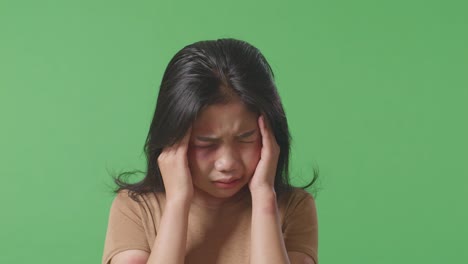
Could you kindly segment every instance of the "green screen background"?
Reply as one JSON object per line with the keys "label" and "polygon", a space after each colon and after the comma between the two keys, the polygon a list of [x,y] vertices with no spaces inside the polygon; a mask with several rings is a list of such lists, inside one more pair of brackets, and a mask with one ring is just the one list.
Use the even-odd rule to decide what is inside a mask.
{"label": "green screen background", "polygon": [[468,123],[468,5],[466,1],[344,1],[90,1],[10,1],[0,0],[0,124],[1,174],[0,263],[99,263],[101,259],[111,199],[109,172],[146,168],[142,149],[152,116],[162,74],[171,57],[185,45],[200,40],[227,37],[243,39],[258,47],[271,63],[287,114],[293,139],[292,164],[293,184],[304,184],[311,175],[313,165],[321,169],[316,198],[319,222],[319,258],[322,263],[466,263],[468,240]]}

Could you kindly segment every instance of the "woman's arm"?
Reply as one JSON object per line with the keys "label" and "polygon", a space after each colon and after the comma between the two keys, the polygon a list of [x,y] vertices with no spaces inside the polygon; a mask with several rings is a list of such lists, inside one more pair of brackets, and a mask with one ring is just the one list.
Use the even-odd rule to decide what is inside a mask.
{"label": "woman's arm", "polygon": [[280,226],[279,215],[274,184],[278,158],[280,153],[280,148],[275,139],[270,127],[266,124],[263,116],[259,116],[258,123],[262,138],[262,143],[261,156],[254,173],[249,183],[249,187],[252,198],[251,246],[250,255],[250,263],[257,264],[267,263],[270,264],[290,264],[287,254]]}
{"label": "woman's arm", "polygon": [[190,127],[181,141],[171,146],[164,149],[158,158],[158,163],[164,183],[166,202],[165,208],[158,229],[158,233],[154,242],[147,264],[183,264],[185,257],[187,235],[189,210],[194,191],[193,186],[192,177],[189,169],[187,155],[188,146],[191,133]]}
{"label": "woman's arm", "polygon": [[251,236],[251,242],[250,263],[259,264],[265,263],[272,264],[288,264],[290,263],[285,246],[280,226],[279,213],[276,198],[276,194],[274,190],[269,188],[252,192],[252,213]]}
{"label": "woman's arm", "polygon": [[185,255],[188,224],[188,216],[190,204],[183,201],[179,202],[175,201],[166,203],[165,210],[161,219],[161,222],[158,228],[158,233],[154,242],[147,264],[183,264],[185,259]]}
{"label": "woman's arm", "polygon": [[262,144],[261,157],[256,169],[249,183],[249,188],[251,192],[252,200],[251,244],[250,259],[250,263],[257,264],[267,263],[272,264],[311,263],[312,259],[304,253],[298,252],[287,252],[280,223],[276,194],[274,187],[274,183],[277,165],[280,149],[270,128],[265,123],[263,116],[260,116],[258,121],[260,130],[262,137]]}
{"label": "woman's arm", "polygon": [[164,263],[175,264],[184,263],[185,257],[185,250],[187,237],[187,233],[189,204],[184,202],[174,202],[165,204],[167,208],[163,214],[156,238],[150,253],[142,250],[127,250],[117,253],[111,260],[111,264],[155,264]]}

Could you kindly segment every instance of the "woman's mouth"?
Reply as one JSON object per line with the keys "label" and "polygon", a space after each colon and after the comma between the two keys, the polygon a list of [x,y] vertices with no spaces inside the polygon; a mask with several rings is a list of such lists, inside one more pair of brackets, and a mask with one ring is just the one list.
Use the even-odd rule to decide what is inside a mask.
{"label": "woman's mouth", "polygon": [[234,179],[236,180],[231,180],[215,181],[214,184],[219,188],[227,189],[230,188],[235,187],[240,181],[240,179]]}

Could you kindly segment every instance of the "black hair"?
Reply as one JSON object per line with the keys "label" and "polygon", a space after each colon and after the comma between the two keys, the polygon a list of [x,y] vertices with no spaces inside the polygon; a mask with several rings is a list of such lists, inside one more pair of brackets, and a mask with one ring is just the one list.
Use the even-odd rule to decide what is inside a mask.
{"label": "black hair", "polygon": [[[227,103],[233,100],[240,100],[249,110],[259,114],[263,114],[266,122],[270,125],[280,149],[274,188],[278,198],[284,193],[290,191],[294,188],[289,182],[289,162],[291,138],[285,113],[274,80],[274,74],[266,59],[257,48],[244,41],[230,38],[200,41],[186,46],[175,54],[169,63],[164,73],[161,83],[155,111],[149,130],[144,147],[147,163],[147,172],[133,171],[121,173],[114,177],[114,181],[118,186],[113,192],[117,192],[127,188],[133,199],[136,195],[151,192],[165,192],[164,183],[156,160],[164,147],[170,146],[183,138],[185,134],[200,112],[207,106],[219,103]],[[129,183],[123,179],[136,173],[143,173],[146,177],[135,183]],[[313,185],[318,177],[318,170],[314,170],[314,174],[310,183],[300,188],[305,189]]]}

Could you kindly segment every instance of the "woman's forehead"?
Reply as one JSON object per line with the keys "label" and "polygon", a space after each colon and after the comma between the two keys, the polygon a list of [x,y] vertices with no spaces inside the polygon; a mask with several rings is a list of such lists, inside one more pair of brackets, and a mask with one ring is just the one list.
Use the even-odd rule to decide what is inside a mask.
{"label": "woman's forehead", "polygon": [[250,129],[257,124],[257,114],[248,110],[242,103],[235,102],[224,104],[217,104],[206,107],[198,116],[193,125],[194,131],[201,132],[209,132],[213,133],[217,132],[242,132],[238,130]]}

